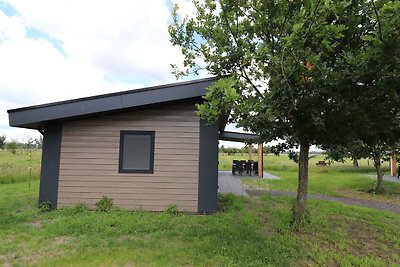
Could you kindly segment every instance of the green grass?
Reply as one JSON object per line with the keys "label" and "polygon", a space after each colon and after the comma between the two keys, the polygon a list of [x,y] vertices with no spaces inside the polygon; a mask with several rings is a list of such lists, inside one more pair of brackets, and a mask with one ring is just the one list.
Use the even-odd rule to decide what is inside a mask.
{"label": "green grass", "polygon": [[17,150],[17,154],[13,154],[6,150],[0,150],[0,184],[4,184],[20,182],[27,181],[29,180],[29,169],[31,164],[32,169],[31,180],[39,180],[40,174],[41,150],[32,150],[32,162],[30,162],[29,150]]}
{"label": "green grass", "polygon": [[316,266],[327,265],[384,266],[400,264],[400,216],[387,212],[364,208],[353,207],[331,202],[309,200],[311,222],[299,232],[294,231],[290,226],[292,199],[287,197],[236,197],[228,194],[221,199],[220,206],[224,210],[212,215],[173,214],[138,211],[114,210],[108,213],[96,211],[88,211],[78,208],[65,208],[55,211],[43,213],[37,208],[38,182],[34,181],[30,190],[27,183],[9,184],[0,185],[0,265],[29,266],[176,266],[184,265],[189,266]]}
{"label": "green grass", "polygon": [[[351,162],[340,163],[324,166],[316,166],[317,162],[325,158],[322,154],[310,159],[309,170],[309,193],[336,196],[341,196],[387,202],[400,204],[400,183],[396,183],[385,181],[386,194],[381,195],[368,193],[369,190],[375,187],[376,179],[370,178],[369,174],[374,174],[374,169],[371,162],[368,166],[368,160],[361,160],[358,168],[353,167]],[[297,164],[288,159],[287,155],[283,155],[277,156],[270,154],[264,156],[264,171],[275,175],[282,178],[278,180],[245,178],[240,181],[249,189],[261,189],[282,190],[297,191],[297,183],[298,171]],[[228,156],[219,154],[219,158],[220,164],[219,169],[231,169],[232,159],[246,159],[247,155]],[[389,167],[386,162],[383,168],[387,175],[389,171]]]}

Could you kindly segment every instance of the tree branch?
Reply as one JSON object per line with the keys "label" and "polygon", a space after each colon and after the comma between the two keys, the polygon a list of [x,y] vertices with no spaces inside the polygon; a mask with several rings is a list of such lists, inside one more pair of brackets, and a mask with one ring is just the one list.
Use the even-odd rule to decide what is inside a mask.
{"label": "tree branch", "polygon": [[[281,61],[281,69],[282,75],[287,85],[292,102],[293,109],[295,110],[296,108],[294,97],[293,89],[292,88],[288,80],[283,66],[284,66],[284,50],[282,50]],[[290,114],[290,111],[289,112]]]}
{"label": "tree branch", "polygon": [[374,0],[371,0],[371,3],[373,7],[375,15],[376,15],[378,25],[379,35],[381,41],[384,42],[381,26],[381,23],[377,8],[375,4]]}
{"label": "tree branch", "polygon": [[312,15],[310,24],[307,31],[306,37],[304,43],[305,44],[307,43],[309,35],[311,31],[312,26],[315,20],[316,19],[314,19],[318,8],[321,2],[321,0],[318,0],[317,4],[314,10]]}
{"label": "tree branch", "polygon": [[[252,81],[248,75],[246,71],[242,66],[241,64],[238,64],[238,66],[242,74],[242,78],[243,76],[246,80],[256,92],[261,98],[263,95],[257,87]],[[239,47],[237,38],[233,32],[227,20],[226,16],[223,16],[227,29],[228,27],[229,32],[233,39],[236,45],[236,47]],[[224,7],[221,3],[221,8],[224,13],[225,13]]]}

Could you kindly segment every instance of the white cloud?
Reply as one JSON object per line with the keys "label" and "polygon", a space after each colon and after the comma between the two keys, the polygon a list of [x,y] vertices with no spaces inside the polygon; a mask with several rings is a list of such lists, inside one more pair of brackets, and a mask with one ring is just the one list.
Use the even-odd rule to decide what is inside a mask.
{"label": "white cloud", "polygon": [[173,4],[177,4],[179,9],[179,15],[180,13],[183,17],[187,16],[191,18],[195,15],[196,11],[195,7],[192,1],[190,0],[172,0]]}
{"label": "white cloud", "polygon": [[125,1],[119,0],[109,1],[47,0],[0,0],[6,3],[16,11],[16,15],[8,16],[0,9],[0,117],[0,135],[5,132],[16,133],[5,126],[8,124],[7,109],[117,91],[170,82],[175,81],[169,64],[183,62],[179,48],[174,48],[169,42],[167,27],[170,20],[170,12],[167,1],[162,0],[140,1]]}

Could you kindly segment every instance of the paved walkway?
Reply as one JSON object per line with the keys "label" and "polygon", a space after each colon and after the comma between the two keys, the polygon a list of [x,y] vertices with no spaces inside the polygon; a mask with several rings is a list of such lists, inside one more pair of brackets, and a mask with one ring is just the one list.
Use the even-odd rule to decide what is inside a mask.
{"label": "paved walkway", "polygon": [[[400,179],[399,179],[395,176],[388,175],[384,175],[384,180],[392,181],[393,182],[400,183]],[[374,178],[376,178],[376,175],[374,175]]]}
{"label": "paved walkway", "polygon": [[[400,205],[389,203],[372,201],[368,200],[359,199],[344,197],[340,197],[328,196],[316,194],[309,194],[308,197],[312,199],[316,199],[332,201],[338,202],[349,205],[359,206],[373,208],[377,209],[390,211],[395,213],[400,214]],[[266,190],[247,190],[248,195],[259,195],[266,194],[280,196],[296,196],[298,192],[290,191]]]}
{"label": "paved walkway", "polygon": [[[293,196],[295,197],[297,193],[293,191],[264,190],[245,190],[240,183],[240,179],[245,178],[252,178],[256,179],[256,176],[246,176],[234,175],[229,171],[219,171],[218,184],[220,193],[232,193],[238,195],[242,195],[246,196],[251,195],[258,195],[267,194],[281,196]],[[316,194],[309,194],[308,197],[312,199],[318,199],[338,202],[350,205],[366,207],[390,211],[395,213],[400,214],[400,205],[393,204],[389,203],[372,201],[368,200],[359,199],[344,197],[340,197],[328,196]],[[281,179],[278,177],[264,172],[264,179]],[[388,176],[384,176],[384,180],[389,180],[395,182],[400,182],[400,180],[396,177]],[[376,178],[372,175],[368,175],[372,178]]]}
{"label": "paved walkway", "polygon": [[[257,176],[239,175],[233,175],[231,171],[219,171],[218,178],[219,193],[232,193],[238,195],[243,195],[247,196],[248,194],[244,188],[242,186],[239,180],[243,178],[254,178],[254,179],[258,178]],[[280,178],[271,174],[264,172],[264,179],[280,179]]]}
{"label": "paved walkway", "polygon": [[241,185],[239,180],[235,178],[235,176],[229,171],[219,171],[218,176],[218,182],[219,192],[222,193],[232,193],[236,195],[243,195],[247,196],[248,195],[246,191]]}

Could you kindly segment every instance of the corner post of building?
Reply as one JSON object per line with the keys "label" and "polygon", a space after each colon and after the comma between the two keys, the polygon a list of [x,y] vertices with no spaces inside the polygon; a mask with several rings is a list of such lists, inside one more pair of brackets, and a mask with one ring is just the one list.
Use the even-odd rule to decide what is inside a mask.
{"label": "corner post of building", "polygon": [[396,176],[397,174],[397,168],[396,155],[393,155],[391,158],[390,164],[391,170],[391,174],[392,176]]}
{"label": "corner post of building", "polygon": [[252,153],[254,152],[252,151],[253,149],[252,143],[249,143],[248,147],[249,151],[249,160],[252,160],[253,158]]}
{"label": "corner post of building", "polygon": [[259,178],[263,178],[263,145],[264,144],[260,143],[258,145],[258,176]]}

